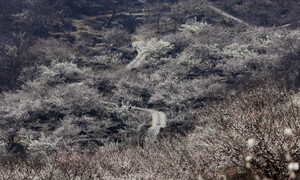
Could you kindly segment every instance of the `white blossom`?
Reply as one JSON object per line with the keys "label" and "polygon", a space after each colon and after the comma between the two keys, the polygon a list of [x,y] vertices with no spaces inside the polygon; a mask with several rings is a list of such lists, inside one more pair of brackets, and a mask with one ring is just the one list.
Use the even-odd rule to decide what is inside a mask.
{"label": "white blossom", "polygon": [[297,171],[299,168],[299,164],[296,162],[291,162],[290,164],[289,162],[288,169],[288,170],[293,171]]}
{"label": "white blossom", "polygon": [[248,140],[247,143],[248,147],[251,148],[255,146],[256,144],[256,140],[253,138],[252,138]]}
{"label": "white blossom", "polygon": [[287,128],[284,130],[284,134],[289,136],[293,135],[292,129],[291,128]]}
{"label": "white blossom", "polygon": [[248,156],[244,159],[248,162],[250,162],[252,159],[252,157],[250,156]]}
{"label": "white blossom", "polygon": [[246,162],[246,165],[245,165],[247,169],[250,169],[251,167],[251,163],[250,162]]}

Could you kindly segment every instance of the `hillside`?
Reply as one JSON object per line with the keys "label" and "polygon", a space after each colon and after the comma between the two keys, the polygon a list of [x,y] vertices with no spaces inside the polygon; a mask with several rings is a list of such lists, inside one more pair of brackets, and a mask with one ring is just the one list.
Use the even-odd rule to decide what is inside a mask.
{"label": "hillside", "polygon": [[297,0],[279,1],[261,0],[257,1],[229,0],[114,0],[41,0],[37,1],[1,0],[0,5],[0,108],[0,179],[216,179],[222,177],[229,179],[252,179],[256,178],[283,179],[296,179],[299,175],[299,125],[300,41],[299,15],[300,5]]}

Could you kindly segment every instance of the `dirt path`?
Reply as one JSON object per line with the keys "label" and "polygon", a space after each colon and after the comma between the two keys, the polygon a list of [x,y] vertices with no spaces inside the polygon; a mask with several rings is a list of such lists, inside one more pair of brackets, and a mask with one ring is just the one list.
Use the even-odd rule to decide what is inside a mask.
{"label": "dirt path", "polygon": [[226,12],[220,9],[210,5],[205,5],[205,7],[206,7],[213,10],[218,13],[225,17],[226,17],[235,21],[248,27],[251,27],[249,24],[242,20],[238,18],[233,16]]}
{"label": "dirt path", "polygon": [[149,110],[152,115],[152,125],[148,130],[146,134],[145,141],[148,142],[152,140],[155,140],[160,131],[160,129],[166,127],[166,120],[167,122],[166,114],[163,112],[151,110]]}
{"label": "dirt path", "polygon": [[[159,133],[161,128],[162,128],[166,127],[167,121],[167,117],[165,113],[163,112],[150,109],[136,107],[132,107],[132,109],[142,111],[151,113],[152,117],[152,121],[151,126],[147,131],[144,139],[146,143],[150,141],[154,141]],[[109,105],[117,106],[117,104],[109,102],[102,101],[101,103]]]}
{"label": "dirt path", "polygon": [[[164,112],[148,109],[140,108],[136,108],[134,109],[150,112],[152,116],[152,123],[151,127],[147,130],[145,141],[155,140],[160,131],[160,129],[166,127],[167,117],[165,113]],[[143,50],[143,49],[145,42],[143,41],[136,41],[132,43],[132,46],[137,49],[138,53],[137,57],[130,63],[126,66],[126,70],[128,70],[139,67],[142,62],[144,61],[148,54],[148,53]]]}
{"label": "dirt path", "polygon": [[[165,113],[163,112],[150,109],[136,107],[132,107],[132,109],[151,113],[152,117],[152,121],[151,126],[146,133],[145,141],[147,142],[155,140],[160,131],[160,129],[166,127],[167,119],[167,117]],[[131,70],[129,69],[137,68],[147,56],[147,53],[143,52],[144,41],[136,41],[132,43],[133,47],[137,48],[138,54],[136,58],[130,63],[126,66],[126,70]],[[117,105],[114,103],[106,102],[102,102],[102,103],[112,105]]]}
{"label": "dirt path", "polygon": [[147,57],[148,53],[147,53],[143,51],[143,47],[145,42],[143,41],[136,41],[132,43],[132,46],[137,49],[138,54],[136,58],[126,66],[126,70],[134,69],[135,68],[139,67],[145,58]]}
{"label": "dirt path", "polygon": [[145,140],[145,142],[154,141],[159,133],[161,128],[162,128],[166,127],[167,121],[167,115],[163,112],[150,109],[140,108],[136,107],[132,107],[132,109],[134,109],[151,113],[152,117],[152,121],[151,126],[146,133]]}

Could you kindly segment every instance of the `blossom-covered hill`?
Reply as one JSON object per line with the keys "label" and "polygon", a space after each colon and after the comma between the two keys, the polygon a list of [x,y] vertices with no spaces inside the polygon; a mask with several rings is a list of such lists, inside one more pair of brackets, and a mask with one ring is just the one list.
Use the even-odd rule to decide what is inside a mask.
{"label": "blossom-covered hill", "polygon": [[299,146],[298,92],[300,76],[300,31],[297,20],[300,4],[293,0],[283,2],[264,0],[257,1],[179,0],[172,1],[128,0],[107,1],[95,0],[56,1],[42,0],[38,1],[2,0],[0,6],[0,44],[0,179],[188,179],[215,179],[221,176],[231,179],[251,179],[255,178],[292,179],[298,176]]}

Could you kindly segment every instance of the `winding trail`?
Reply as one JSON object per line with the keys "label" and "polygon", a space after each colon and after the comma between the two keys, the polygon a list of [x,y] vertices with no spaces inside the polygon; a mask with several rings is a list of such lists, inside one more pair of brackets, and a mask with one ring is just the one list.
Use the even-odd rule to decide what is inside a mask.
{"label": "winding trail", "polygon": [[126,66],[126,70],[128,70],[136,68],[140,66],[143,60],[147,57],[148,53],[143,50],[143,49],[145,42],[143,41],[136,41],[132,43],[132,46],[137,49],[138,54],[135,59]]}
{"label": "winding trail", "polygon": [[[150,113],[152,116],[152,121],[151,126],[147,131],[144,139],[146,143],[150,141],[154,141],[159,133],[161,128],[162,128],[166,127],[167,121],[167,117],[165,113],[161,111],[158,111],[150,109],[136,107],[132,107],[132,109],[146,112]],[[134,68],[136,68],[144,61],[148,54],[147,53],[143,51],[144,41],[136,41],[132,43],[133,47],[137,49],[138,53],[137,57],[130,63],[126,66],[126,70],[130,70]],[[101,103],[109,105],[112,105],[117,106],[117,104],[115,103],[102,101]]]}
{"label": "winding trail", "polygon": [[150,141],[154,141],[159,133],[161,128],[165,128],[166,127],[167,117],[165,113],[163,112],[150,109],[147,109],[134,107],[132,108],[135,109],[148,112],[151,113],[152,117],[152,122],[151,126],[146,133],[145,137],[145,141],[146,143]]}
{"label": "winding trail", "polygon": [[[163,112],[150,109],[142,108],[133,106],[132,109],[146,112],[150,113],[152,116],[152,121],[151,126],[147,131],[145,137],[145,142],[154,141],[159,133],[161,128],[162,128],[166,127],[167,117],[165,113]],[[103,101],[100,102],[108,105],[119,106],[115,103]]]}
{"label": "winding trail", "polygon": [[[133,107],[133,109],[144,111],[151,113],[152,117],[152,122],[151,126],[146,133],[145,141],[148,142],[152,140],[155,140],[160,131],[160,129],[166,127],[167,117],[165,113],[163,112],[150,109],[148,109]],[[148,53],[143,50],[145,43],[144,41],[136,41],[132,43],[132,46],[137,49],[138,54],[135,59],[126,66],[126,70],[130,70],[139,67],[148,55]]]}
{"label": "winding trail", "polygon": [[166,114],[164,112],[152,110],[149,110],[152,115],[152,125],[148,130],[146,134],[145,141],[148,142],[152,140],[155,140],[160,131],[160,129],[166,127],[166,119],[167,121]]}
{"label": "winding trail", "polygon": [[223,16],[233,20],[248,27],[251,27],[248,23],[236,17],[235,17],[232,15],[220,9],[210,5],[205,5],[205,7],[206,7],[213,10]]}

